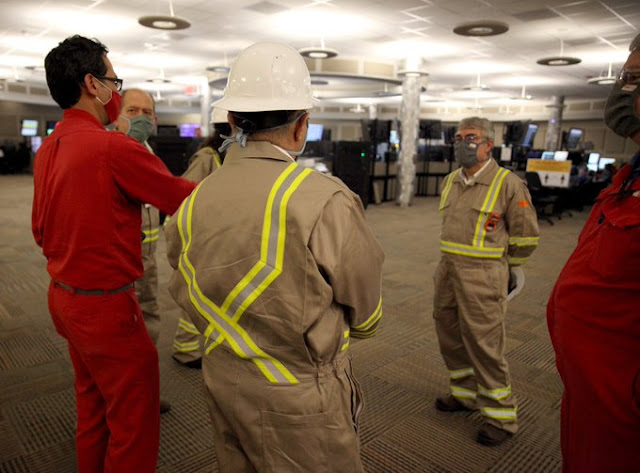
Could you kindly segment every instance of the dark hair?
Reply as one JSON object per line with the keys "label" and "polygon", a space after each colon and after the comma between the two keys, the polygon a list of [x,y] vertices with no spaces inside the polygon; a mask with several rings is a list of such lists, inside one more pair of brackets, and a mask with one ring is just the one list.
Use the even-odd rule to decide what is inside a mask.
{"label": "dark hair", "polygon": [[52,97],[63,110],[75,105],[81,97],[81,85],[86,74],[105,75],[108,70],[103,58],[108,52],[107,47],[96,39],[90,39],[76,35],[66,39],[48,53],[45,59],[45,66],[47,83]]}
{"label": "dark hair", "polygon": [[202,149],[206,147],[210,147],[214,149],[219,155],[221,159],[221,162],[224,162],[226,152],[221,152],[217,149],[223,144],[224,138],[220,135],[231,136],[231,126],[227,123],[221,123],[219,124],[215,124],[213,130],[212,135],[205,139],[201,145],[199,146],[198,150]]}
{"label": "dark hair", "polygon": [[304,114],[305,110],[280,110],[278,111],[252,112],[239,112],[231,111],[231,115],[233,116],[235,125],[246,133],[253,133],[278,127],[294,121]]}

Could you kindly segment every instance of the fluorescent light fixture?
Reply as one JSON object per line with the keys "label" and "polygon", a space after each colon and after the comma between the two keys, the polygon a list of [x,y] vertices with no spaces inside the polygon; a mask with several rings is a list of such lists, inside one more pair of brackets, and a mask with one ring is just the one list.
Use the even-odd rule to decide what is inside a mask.
{"label": "fluorescent light fixture", "polygon": [[397,73],[398,76],[403,77],[421,77],[428,76],[429,74],[423,71],[417,70],[399,70]]}
{"label": "fluorescent light fixture", "polygon": [[554,67],[574,65],[582,62],[580,58],[568,56],[564,55],[564,50],[563,41],[561,40],[560,50],[560,54],[557,56],[548,57],[537,60],[537,64]]}
{"label": "fluorescent light fixture", "polygon": [[229,66],[215,65],[217,66],[210,66],[205,69],[209,71],[216,73],[227,74],[231,71]]}
{"label": "fluorescent light fixture", "polygon": [[587,80],[587,83],[597,85],[611,85],[616,82],[617,78],[613,73],[612,67],[612,63],[609,63],[608,70],[607,74],[601,74],[600,76],[591,78]]}

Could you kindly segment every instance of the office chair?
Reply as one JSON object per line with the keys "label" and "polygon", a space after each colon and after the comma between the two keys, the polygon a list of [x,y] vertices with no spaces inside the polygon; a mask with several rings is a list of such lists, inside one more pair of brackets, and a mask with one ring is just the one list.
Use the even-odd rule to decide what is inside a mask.
{"label": "office chair", "polygon": [[542,184],[538,172],[525,172],[525,178],[532,200],[533,205],[536,210],[537,216],[539,220],[541,219],[546,221],[551,225],[555,225],[551,218],[553,215],[553,210],[549,214],[548,209],[551,205],[552,209],[556,206],[558,199],[558,195],[552,195]]}

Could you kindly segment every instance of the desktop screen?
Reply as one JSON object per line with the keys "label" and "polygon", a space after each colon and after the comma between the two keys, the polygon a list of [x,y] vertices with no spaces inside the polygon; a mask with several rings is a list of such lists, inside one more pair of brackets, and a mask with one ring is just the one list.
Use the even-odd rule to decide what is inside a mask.
{"label": "desktop screen", "polygon": [[393,145],[398,145],[400,144],[400,140],[398,131],[396,130],[392,130],[390,131],[389,142]]}
{"label": "desktop screen", "polygon": [[614,159],[616,158],[606,158],[602,157],[604,158],[600,158],[598,162],[598,170],[604,170],[607,164],[614,164],[616,160]]}
{"label": "desktop screen", "polygon": [[309,126],[307,134],[307,141],[322,141],[323,131],[323,126],[322,124],[318,124],[310,123]]}
{"label": "desktop screen", "polygon": [[555,152],[553,151],[544,151],[541,156],[541,159],[546,160],[553,160]]}
{"label": "desktop screen", "polygon": [[30,139],[31,151],[35,153],[36,153],[40,147],[42,143],[42,137],[40,136],[31,136]]}
{"label": "desktop screen", "polygon": [[568,131],[565,139],[566,149],[569,150],[578,148],[578,145],[581,139],[583,134],[583,130],[579,128],[570,128]]}
{"label": "desktop screen", "polygon": [[46,121],[46,134],[47,136],[51,134],[57,125],[58,123],[58,121],[48,121],[50,120]]}
{"label": "desktop screen", "polygon": [[567,160],[569,152],[567,151],[555,151],[553,159],[557,161],[563,161]]}
{"label": "desktop screen", "polygon": [[590,153],[588,159],[587,165],[587,169],[590,171],[596,172],[598,169],[598,163],[600,158],[600,154],[598,153]]}
{"label": "desktop screen", "polygon": [[36,136],[38,128],[38,121],[36,120],[23,119],[21,126],[21,136]]}
{"label": "desktop screen", "polygon": [[522,146],[525,147],[530,148],[534,145],[533,144],[536,134],[538,130],[538,125],[536,124],[532,123],[528,124],[527,130],[522,141]]}
{"label": "desktop screen", "polygon": [[179,124],[179,137],[200,137],[200,130],[201,124]]}

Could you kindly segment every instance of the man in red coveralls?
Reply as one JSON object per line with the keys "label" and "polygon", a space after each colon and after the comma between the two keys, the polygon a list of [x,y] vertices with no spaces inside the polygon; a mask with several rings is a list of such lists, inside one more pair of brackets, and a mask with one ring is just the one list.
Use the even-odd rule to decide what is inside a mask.
{"label": "man in red coveralls", "polygon": [[45,60],[47,82],[52,96],[64,111],[64,118],[45,140],[35,159],[32,228],[35,240],[42,247],[51,279],[48,294],[48,304],[57,331],[67,340],[74,369],[77,410],[76,447],[79,473],[155,473],[159,441],[159,382],[157,351],[146,330],[135,295],[133,282],[142,275],[140,203],[147,202],[172,215],[196,185],[172,176],[162,162],[135,140],[123,134],[106,131],[103,126],[117,119],[120,109],[122,80],[118,79],[107,56],[108,49],[96,40],[73,35],[50,51]]}
{"label": "man in red coveralls", "polygon": [[[579,238],[577,246],[558,278],[547,307],[548,326],[556,353],[557,366],[565,387],[561,415],[561,438],[564,473],[638,473],[640,468],[640,151],[633,156],[631,163],[617,172],[611,185],[600,193]],[[640,146],[640,34],[631,43],[631,53],[618,80],[611,90],[605,109],[605,123],[618,135],[629,138]]]}

